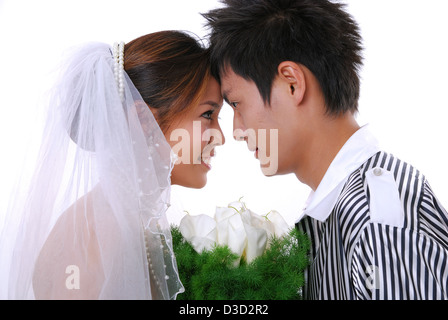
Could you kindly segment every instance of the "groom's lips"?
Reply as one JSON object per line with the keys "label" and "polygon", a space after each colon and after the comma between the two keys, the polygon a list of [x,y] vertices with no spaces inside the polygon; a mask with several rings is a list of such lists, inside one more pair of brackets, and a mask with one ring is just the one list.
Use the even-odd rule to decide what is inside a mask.
{"label": "groom's lips", "polygon": [[258,147],[255,147],[255,149],[250,148],[248,144],[248,148],[250,152],[254,152],[254,154],[255,158],[259,159],[258,158]]}

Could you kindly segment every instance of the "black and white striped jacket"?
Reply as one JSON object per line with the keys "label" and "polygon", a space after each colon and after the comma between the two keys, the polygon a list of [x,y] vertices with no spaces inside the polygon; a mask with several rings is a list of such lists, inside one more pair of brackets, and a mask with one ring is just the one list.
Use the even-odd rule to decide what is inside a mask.
{"label": "black and white striped jacket", "polygon": [[[345,180],[333,207],[325,218],[319,220],[305,214],[295,225],[310,236],[312,243],[310,252],[311,264],[306,273],[306,283],[304,294],[307,299],[448,299],[448,214],[434,195],[425,177],[417,170],[410,165],[385,152],[379,151],[369,158]],[[381,176],[393,179],[394,183],[376,183],[373,179]],[[385,194],[384,202],[379,195]],[[396,196],[389,197],[395,192]]]}

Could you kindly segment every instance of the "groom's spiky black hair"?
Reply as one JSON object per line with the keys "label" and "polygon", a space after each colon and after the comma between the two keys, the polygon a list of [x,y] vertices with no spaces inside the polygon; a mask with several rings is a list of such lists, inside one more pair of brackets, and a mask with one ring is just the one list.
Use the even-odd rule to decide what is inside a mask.
{"label": "groom's spiky black hair", "polygon": [[214,77],[219,78],[228,66],[237,74],[248,80],[252,80],[257,86],[265,102],[269,104],[272,84],[277,74],[278,65],[283,61],[293,61],[309,68],[319,82],[324,95],[328,114],[337,115],[348,111],[357,112],[360,82],[358,72],[362,64],[362,52],[361,38],[357,24],[344,9],[344,5],[326,0],[221,0],[224,6],[204,14],[210,31],[210,42]]}

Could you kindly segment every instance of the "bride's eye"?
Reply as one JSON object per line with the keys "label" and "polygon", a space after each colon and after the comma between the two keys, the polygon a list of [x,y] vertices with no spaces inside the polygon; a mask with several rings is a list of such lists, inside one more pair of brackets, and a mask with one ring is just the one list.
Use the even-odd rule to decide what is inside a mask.
{"label": "bride's eye", "polygon": [[208,120],[211,120],[212,118],[212,116],[214,112],[214,110],[210,110],[205,112],[200,116]]}
{"label": "bride's eye", "polygon": [[230,102],[231,107],[232,107],[236,109],[238,104],[238,102]]}

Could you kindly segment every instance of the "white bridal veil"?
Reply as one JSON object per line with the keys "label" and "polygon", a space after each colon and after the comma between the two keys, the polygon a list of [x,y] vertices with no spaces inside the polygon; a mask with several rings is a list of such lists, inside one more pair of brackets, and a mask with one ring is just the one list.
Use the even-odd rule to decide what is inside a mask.
{"label": "white bridal veil", "polygon": [[173,162],[171,149],[151,112],[124,71],[124,96],[122,101],[114,74],[115,63],[111,46],[93,42],[78,49],[66,65],[50,100],[49,112],[35,173],[23,200],[17,199],[8,213],[12,222],[6,225],[1,236],[0,280],[2,299],[174,299],[183,288],[179,278],[173,250],[169,225],[165,215],[170,199],[170,178]]}

